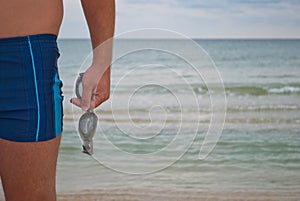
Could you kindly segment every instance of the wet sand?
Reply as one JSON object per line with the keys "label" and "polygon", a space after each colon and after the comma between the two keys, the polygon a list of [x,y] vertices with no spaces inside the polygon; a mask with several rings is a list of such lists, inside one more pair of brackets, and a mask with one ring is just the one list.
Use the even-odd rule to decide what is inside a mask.
{"label": "wet sand", "polygon": [[284,200],[295,201],[300,199],[297,195],[292,195],[288,193],[280,192],[203,192],[181,191],[150,190],[142,189],[111,189],[109,190],[89,191],[83,192],[60,194],[58,196],[58,201],[227,201],[231,200],[236,201],[275,201]]}

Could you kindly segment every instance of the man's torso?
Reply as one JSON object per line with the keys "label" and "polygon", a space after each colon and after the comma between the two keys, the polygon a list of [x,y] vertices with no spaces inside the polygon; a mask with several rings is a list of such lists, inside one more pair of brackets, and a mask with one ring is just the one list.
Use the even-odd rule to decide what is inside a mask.
{"label": "man's torso", "polygon": [[0,0],[0,38],[3,38],[19,36],[31,35],[43,33],[49,33],[57,35],[60,27],[63,15],[63,7],[62,0]]}

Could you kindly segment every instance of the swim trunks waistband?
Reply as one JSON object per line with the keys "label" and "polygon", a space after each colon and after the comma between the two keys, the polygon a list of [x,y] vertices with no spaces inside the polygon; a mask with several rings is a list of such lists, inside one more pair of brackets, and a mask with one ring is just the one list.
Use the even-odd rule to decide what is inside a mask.
{"label": "swim trunks waistband", "polygon": [[[57,38],[58,37],[54,34],[38,34],[34,35],[29,35],[29,36],[32,41],[37,40],[41,40],[39,41],[45,40],[47,41],[52,40],[56,40]],[[0,44],[6,43],[17,42],[21,42],[25,41],[26,43],[28,36],[15,36],[17,37],[0,38]]]}

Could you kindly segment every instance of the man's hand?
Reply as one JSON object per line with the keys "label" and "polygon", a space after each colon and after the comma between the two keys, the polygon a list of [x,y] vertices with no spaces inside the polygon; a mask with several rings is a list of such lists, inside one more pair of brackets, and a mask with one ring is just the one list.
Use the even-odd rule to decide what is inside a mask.
{"label": "man's hand", "polygon": [[82,80],[83,89],[82,93],[82,97],[81,99],[77,98],[73,98],[69,101],[77,106],[82,108],[82,110],[86,111],[89,109],[93,109],[97,107],[104,102],[109,99],[110,91],[110,67],[107,68],[103,74],[99,76],[98,70],[96,66],[91,66],[85,73]]}

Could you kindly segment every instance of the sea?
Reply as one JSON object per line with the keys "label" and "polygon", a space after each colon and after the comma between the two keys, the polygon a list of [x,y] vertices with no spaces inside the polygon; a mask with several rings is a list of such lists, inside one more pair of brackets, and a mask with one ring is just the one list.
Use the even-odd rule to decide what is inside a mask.
{"label": "sea", "polygon": [[94,110],[99,119],[94,139],[94,152],[92,156],[82,153],[82,144],[77,130],[78,121],[83,111],[70,103],[70,98],[75,96],[74,89],[76,77],[89,66],[92,48],[89,39],[58,39],[60,52],[59,65],[60,78],[63,82],[64,108],[64,130],[59,155],[57,171],[57,193],[80,193],[109,189],[131,189],[135,191],[150,189],[165,192],[196,192],[209,195],[220,195],[228,198],[232,195],[247,196],[257,200],[265,198],[279,200],[300,200],[300,39],[119,39],[114,42],[114,55],[111,67],[111,90],[110,99]]}

